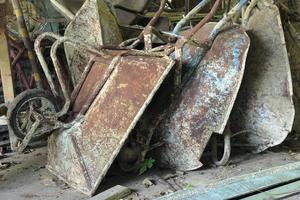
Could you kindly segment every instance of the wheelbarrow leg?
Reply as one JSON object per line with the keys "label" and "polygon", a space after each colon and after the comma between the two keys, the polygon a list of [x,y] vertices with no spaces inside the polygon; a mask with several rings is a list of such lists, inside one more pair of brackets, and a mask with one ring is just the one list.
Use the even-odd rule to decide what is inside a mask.
{"label": "wheelbarrow leg", "polygon": [[219,161],[218,158],[218,151],[217,134],[214,134],[211,139],[212,158],[213,163],[217,166],[222,166],[226,165],[229,160],[231,153],[231,133],[230,131],[226,131],[224,134],[224,139],[223,137],[224,143],[224,149],[222,157]]}

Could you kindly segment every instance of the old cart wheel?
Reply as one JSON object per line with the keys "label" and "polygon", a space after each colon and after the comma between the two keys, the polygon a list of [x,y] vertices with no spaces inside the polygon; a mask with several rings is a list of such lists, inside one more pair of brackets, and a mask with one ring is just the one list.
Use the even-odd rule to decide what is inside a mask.
{"label": "old cart wheel", "polygon": [[[58,111],[58,107],[55,102],[55,98],[48,92],[44,90],[38,89],[32,89],[23,92],[15,98],[9,108],[7,113],[9,126],[10,126],[13,132],[18,138],[23,139],[30,130],[33,125],[37,120],[38,117],[40,121],[44,116],[50,116],[54,114]],[[40,123],[32,137],[30,141],[36,141],[40,140],[46,136],[51,129],[52,125],[48,123]]]}

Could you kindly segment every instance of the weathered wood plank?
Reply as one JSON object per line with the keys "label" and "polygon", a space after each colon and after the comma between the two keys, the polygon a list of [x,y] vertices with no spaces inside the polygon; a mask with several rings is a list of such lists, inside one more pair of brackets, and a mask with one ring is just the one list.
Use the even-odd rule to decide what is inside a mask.
{"label": "weathered wood plank", "polygon": [[269,169],[254,173],[246,175],[235,177],[222,181],[202,187],[196,188],[192,190],[186,190],[182,191],[160,198],[160,200],[172,200],[182,199],[191,200],[208,200],[206,199],[215,200],[220,200],[234,198],[238,198],[244,195],[247,195],[255,192],[260,191],[276,186],[280,184],[284,184],[288,183],[292,181],[298,181],[300,178],[300,162],[296,162],[290,164],[274,168]]}
{"label": "weathered wood plank", "polygon": [[123,198],[131,194],[131,190],[129,188],[119,185],[117,185],[89,199],[92,200],[118,200]]}
{"label": "weathered wood plank", "polygon": [[6,36],[5,25],[5,9],[6,5],[5,4],[5,0],[1,0],[0,3],[0,68],[2,84],[5,102],[6,104],[10,102],[14,99],[14,89],[13,84],[12,73],[10,64],[9,53],[8,45]]}
{"label": "weathered wood plank", "polygon": [[275,188],[271,190],[266,191],[243,199],[244,200],[257,200],[276,199],[280,199],[292,196],[298,194],[300,194],[300,181],[297,181],[280,187]]}

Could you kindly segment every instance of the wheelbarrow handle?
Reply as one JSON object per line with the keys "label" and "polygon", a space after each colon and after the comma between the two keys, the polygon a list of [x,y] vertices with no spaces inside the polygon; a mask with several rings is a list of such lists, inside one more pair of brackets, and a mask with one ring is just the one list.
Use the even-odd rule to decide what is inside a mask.
{"label": "wheelbarrow handle", "polygon": [[45,75],[51,90],[51,91],[56,98],[58,95],[57,91],[56,93],[54,82],[51,76],[48,66],[42,53],[41,46],[41,42],[45,39],[54,40],[54,41],[60,38],[60,36],[52,33],[46,32],[37,37],[34,44],[34,48],[38,59]]}
{"label": "wheelbarrow handle", "polygon": [[62,115],[66,114],[70,106],[70,96],[68,93],[67,87],[66,86],[65,81],[61,72],[58,59],[56,53],[59,46],[64,43],[67,43],[72,46],[78,49],[81,49],[90,53],[93,54],[100,56],[105,56],[105,54],[98,50],[93,48],[86,44],[81,42],[72,40],[71,38],[65,37],[60,36],[55,34],[46,32],[37,37],[37,38],[34,45],[37,56],[47,80],[52,92],[54,96],[58,97],[58,94],[55,88],[54,82],[47,64],[41,50],[41,42],[45,39],[49,39],[55,41],[52,46],[51,49],[51,57],[55,70],[57,76],[65,99],[65,104],[60,112],[57,113],[58,117],[62,116]]}
{"label": "wheelbarrow handle", "polygon": [[228,22],[232,21],[236,14],[240,12],[243,7],[247,5],[248,0],[240,0],[239,3],[235,4],[237,5],[235,6],[218,22],[212,31],[209,36],[209,40],[212,41],[214,40],[216,36],[220,33],[222,29]]}
{"label": "wheelbarrow handle", "polygon": [[99,50],[95,49],[87,44],[84,43],[79,41],[76,41],[70,38],[66,37],[60,37],[59,39],[54,42],[51,48],[50,53],[51,58],[53,63],[56,74],[62,90],[65,101],[65,103],[63,107],[60,112],[57,113],[57,116],[60,117],[64,115],[68,112],[71,102],[70,95],[67,88],[63,74],[61,73],[59,61],[56,53],[58,48],[61,44],[66,43],[72,46],[76,49],[80,49],[82,50],[98,56],[104,57],[107,55],[106,54]]}
{"label": "wheelbarrow handle", "polygon": [[[146,26],[144,30],[149,28],[155,25],[157,22],[159,18],[163,12],[165,7],[167,3],[167,0],[161,0],[160,6],[159,9],[152,18]],[[142,31],[138,37],[139,40],[142,40],[144,36],[144,31]]]}
{"label": "wheelbarrow handle", "polygon": [[[193,28],[191,31],[189,31],[185,37],[187,40],[193,37],[198,30],[202,28],[205,24],[211,20],[211,19],[216,13],[218,9],[221,2],[221,0],[216,0],[212,8],[208,14],[194,27]],[[204,3],[205,0],[203,0]]]}
{"label": "wheelbarrow handle", "polygon": [[178,22],[172,32],[174,35],[178,35],[181,28],[192,18],[205,6],[207,5],[210,0],[202,0],[199,4],[194,7],[190,12]]}
{"label": "wheelbarrow handle", "polygon": [[[152,18],[143,30],[138,36],[139,37],[135,38],[129,39],[121,43],[119,46],[123,47],[124,46],[128,46],[129,44],[129,48],[132,49],[136,48],[139,43],[144,40],[145,40],[145,38],[149,37],[149,30],[151,31],[153,26],[156,24],[159,18],[163,12],[166,5],[168,1],[166,0],[161,0],[160,7],[159,9]],[[148,32],[147,33],[147,34],[144,33]]]}

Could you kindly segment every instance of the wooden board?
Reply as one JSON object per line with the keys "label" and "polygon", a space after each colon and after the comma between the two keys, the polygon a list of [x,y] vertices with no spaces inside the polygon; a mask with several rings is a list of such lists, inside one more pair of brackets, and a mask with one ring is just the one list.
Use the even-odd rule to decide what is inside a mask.
{"label": "wooden board", "polygon": [[269,169],[246,175],[235,177],[202,187],[196,188],[191,190],[187,190],[176,192],[176,193],[159,198],[161,200],[179,200],[183,199],[204,200],[219,200],[237,198],[235,199],[240,199],[240,197],[251,196],[254,192],[255,194],[259,191],[265,191],[271,188],[284,185],[294,181],[298,181],[300,178],[300,162],[297,162],[274,168]]}
{"label": "wooden board", "polygon": [[249,197],[243,198],[243,200],[258,200],[277,199],[281,199],[300,194],[300,181],[297,181],[280,187],[274,188],[274,189],[259,193],[260,194],[253,195]]}
{"label": "wooden board", "polygon": [[12,73],[10,63],[8,45],[6,36],[5,21],[5,9],[6,5],[4,0],[1,0],[0,3],[0,64],[1,78],[4,96],[5,101],[6,105],[14,99],[14,90],[12,77]]}

